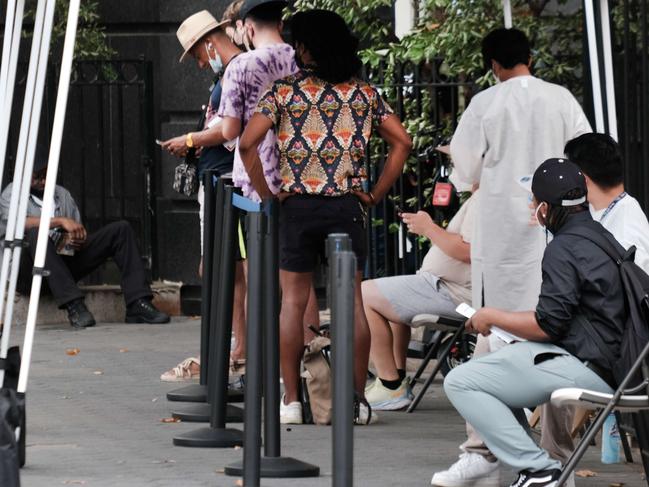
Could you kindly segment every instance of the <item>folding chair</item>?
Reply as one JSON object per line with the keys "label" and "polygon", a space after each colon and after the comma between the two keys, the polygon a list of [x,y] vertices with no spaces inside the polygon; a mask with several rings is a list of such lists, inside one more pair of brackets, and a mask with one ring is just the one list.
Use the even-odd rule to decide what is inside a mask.
{"label": "folding chair", "polygon": [[[647,453],[649,449],[649,421],[647,421],[647,411],[649,411],[649,365],[646,360],[649,353],[649,342],[613,395],[579,388],[567,388],[556,390],[551,397],[552,403],[557,406],[573,405],[599,411],[596,417],[584,435],[566,464],[556,486],[561,487],[580,461],[596,434],[601,429],[606,418],[612,411],[634,413],[634,421],[636,425],[636,436],[642,453],[642,458],[645,474],[649,473],[649,461]],[[626,389],[635,374],[641,367],[643,379],[641,384],[630,389]]]}
{"label": "folding chair", "polygon": [[[457,316],[443,316],[428,314],[421,314],[414,317],[410,326],[417,327],[424,326],[435,332],[431,343],[424,357],[420,366],[411,380],[409,385],[413,387],[428,365],[432,358],[437,357],[437,362],[435,367],[425,382],[422,388],[417,394],[407,410],[408,413],[413,412],[421,400],[449,355],[457,341],[461,338],[464,330],[465,318]],[[446,347],[440,352],[444,339],[450,335],[451,337]]]}

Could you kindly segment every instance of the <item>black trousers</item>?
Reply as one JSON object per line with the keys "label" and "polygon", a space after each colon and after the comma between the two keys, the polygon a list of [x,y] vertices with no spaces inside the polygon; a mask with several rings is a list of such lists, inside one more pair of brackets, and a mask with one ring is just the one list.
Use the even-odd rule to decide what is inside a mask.
{"label": "black trousers", "polygon": [[[107,225],[96,232],[88,236],[85,246],[80,250],[75,251],[74,256],[59,255],[52,240],[48,240],[45,267],[50,273],[45,282],[59,307],[84,296],[76,282],[81,279],[103,264],[109,258],[113,258],[121,272],[121,286],[127,306],[139,298],[150,298],[152,294],[141,259],[134,232],[127,221],[119,221]],[[38,227],[25,230],[25,241],[30,245],[23,251],[17,289],[22,293],[29,293],[37,241]]]}

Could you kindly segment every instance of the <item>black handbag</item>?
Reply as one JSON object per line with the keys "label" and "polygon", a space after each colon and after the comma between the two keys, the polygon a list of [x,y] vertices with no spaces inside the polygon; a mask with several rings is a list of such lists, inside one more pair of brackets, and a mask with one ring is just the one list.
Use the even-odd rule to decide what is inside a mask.
{"label": "black handbag", "polygon": [[[173,189],[178,192],[187,196],[191,196],[197,193],[199,186],[197,165],[198,161],[196,154],[196,148],[194,147],[188,149],[184,159],[175,169],[174,174]],[[208,108],[206,106],[202,113],[198,123],[196,131],[203,131]]]}

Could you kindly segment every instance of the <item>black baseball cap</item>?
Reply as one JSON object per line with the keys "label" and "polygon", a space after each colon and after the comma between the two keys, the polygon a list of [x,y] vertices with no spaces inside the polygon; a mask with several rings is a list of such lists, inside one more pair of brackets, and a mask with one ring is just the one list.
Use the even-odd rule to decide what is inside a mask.
{"label": "black baseball cap", "polygon": [[[553,205],[568,207],[583,204],[586,200],[587,188],[585,178],[579,167],[567,159],[563,158],[553,158],[545,161],[537,168],[531,180],[531,191],[537,201],[549,203]],[[576,190],[581,196],[576,198],[566,196],[571,192]]]}
{"label": "black baseball cap", "polygon": [[263,5],[276,4],[277,8],[279,9],[283,8],[288,5],[288,0],[245,0],[239,11],[239,18],[243,20],[255,9]]}

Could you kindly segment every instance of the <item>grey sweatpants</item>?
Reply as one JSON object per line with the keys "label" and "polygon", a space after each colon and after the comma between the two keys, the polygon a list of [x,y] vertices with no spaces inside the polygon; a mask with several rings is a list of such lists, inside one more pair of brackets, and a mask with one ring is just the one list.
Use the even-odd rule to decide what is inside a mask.
{"label": "grey sweatpants", "polygon": [[531,342],[521,342],[512,344],[485,356],[474,359],[452,370],[445,379],[444,388],[449,399],[466,421],[474,427],[489,449],[499,460],[517,470],[529,469],[533,471],[561,468],[561,463],[551,458],[548,453],[537,445],[529,435],[527,421],[522,408],[533,408],[548,401],[553,391],[560,388],[575,387],[610,393],[611,389],[604,381],[575,357],[559,347],[547,343]]}

